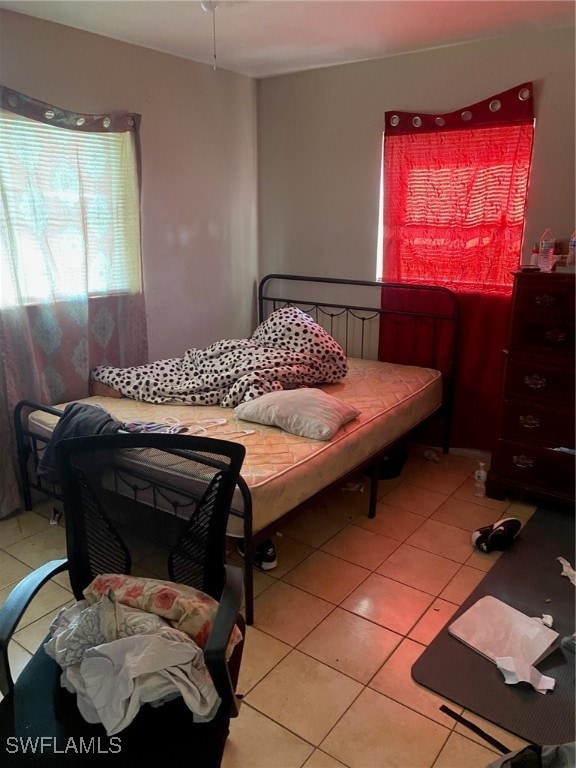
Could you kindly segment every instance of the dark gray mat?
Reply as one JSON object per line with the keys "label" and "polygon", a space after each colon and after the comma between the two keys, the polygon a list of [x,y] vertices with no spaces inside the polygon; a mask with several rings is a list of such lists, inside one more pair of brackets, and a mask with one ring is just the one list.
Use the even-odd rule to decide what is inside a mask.
{"label": "dark gray mat", "polygon": [[[447,624],[412,667],[412,676],[418,683],[526,740],[539,745],[568,743],[575,740],[575,655],[560,647],[536,666],[539,671],[556,679],[555,691],[542,695],[526,684],[506,685],[502,674],[492,662],[448,634]],[[575,632],[575,588],[567,578],[561,576],[562,566],[555,558],[562,556],[574,567],[574,508],[559,505],[539,509],[523,528],[510,549],[505,552],[470,596],[453,616],[448,624],[465,611],[482,596],[492,595],[530,616],[553,615],[555,629],[563,638]]]}

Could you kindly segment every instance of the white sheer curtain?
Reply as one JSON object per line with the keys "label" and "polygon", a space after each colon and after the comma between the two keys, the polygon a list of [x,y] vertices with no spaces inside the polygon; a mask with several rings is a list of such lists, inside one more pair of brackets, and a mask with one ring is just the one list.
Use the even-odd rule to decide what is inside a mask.
{"label": "white sheer curtain", "polygon": [[10,513],[20,505],[14,469],[11,427],[11,411],[21,398],[49,404],[61,403],[87,396],[89,369],[102,363],[121,366],[142,364],[147,358],[146,326],[141,267],[139,197],[139,116],[131,114],[89,115],[70,112],[0,86],[0,402],[0,441],[3,457],[0,480],[0,517]]}

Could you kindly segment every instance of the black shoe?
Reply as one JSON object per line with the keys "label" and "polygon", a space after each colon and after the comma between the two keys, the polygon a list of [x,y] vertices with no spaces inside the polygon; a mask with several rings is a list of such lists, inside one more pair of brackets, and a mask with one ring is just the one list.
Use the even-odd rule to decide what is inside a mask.
{"label": "black shoe", "polygon": [[[264,540],[264,542],[257,546],[254,554],[253,561],[254,565],[263,570],[271,570],[277,566],[277,560],[275,548],[271,539]],[[242,539],[238,539],[236,545],[238,553],[239,553],[243,559],[245,557],[244,540]]]}
{"label": "black shoe", "polygon": [[400,476],[403,467],[408,458],[408,450],[399,447],[391,450],[391,451],[380,459],[378,469],[378,475],[379,479],[392,479]]}
{"label": "black shoe", "polygon": [[472,544],[478,549],[487,553],[498,550],[505,550],[510,546],[522,527],[520,520],[513,518],[506,518],[498,521],[492,525],[480,528],[472,533],[471,540]]}

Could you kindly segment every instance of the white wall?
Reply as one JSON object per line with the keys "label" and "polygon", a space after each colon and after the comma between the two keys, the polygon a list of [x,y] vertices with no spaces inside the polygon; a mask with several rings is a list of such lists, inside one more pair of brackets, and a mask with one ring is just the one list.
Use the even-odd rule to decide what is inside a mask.
{"label": "white wall", "polygon": [[575,105],[574,28],[531,33],[301,73],[258,81],[260,244],[260,270],[369,279],[375,278],[381,148],[385,110],[450,112],[527,81],[534,81],[537,120],[524,245],[525,254],[547,226],[560,238],[567,240],[575,225],[575,164],[574,125]]}
{"label": "white wall", "polygon": [[125,110],[140,113],[143,164],[142,211],[142,238],[150,359],[182,355],[188,347],[203,347],[219,338],[248,336],[254,326],[252,293],[257,274],[256,139],[256,83],[250,78],[153,51],[7,11],[0,11],[0,83],[36,98],[72,110],[95,112]]}

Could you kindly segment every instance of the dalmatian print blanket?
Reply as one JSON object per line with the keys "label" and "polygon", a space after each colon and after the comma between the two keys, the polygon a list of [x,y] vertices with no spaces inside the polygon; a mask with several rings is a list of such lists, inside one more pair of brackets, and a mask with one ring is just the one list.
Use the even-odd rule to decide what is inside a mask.
{"label": "dalmatian print blanket", "polygon": [[157,403],[234,406],[272,391],[337,382],[347,374],[347,361],[343,349],[333,338],[306,313],[295,307],[285,307],[275,311],[260,325],[249,339],[221,340],[202,350],[190,348],[182,358],[167,359],[136,367],[122,368],[100,366],[91,370],[91,379],[102,383],[135,400]]}

